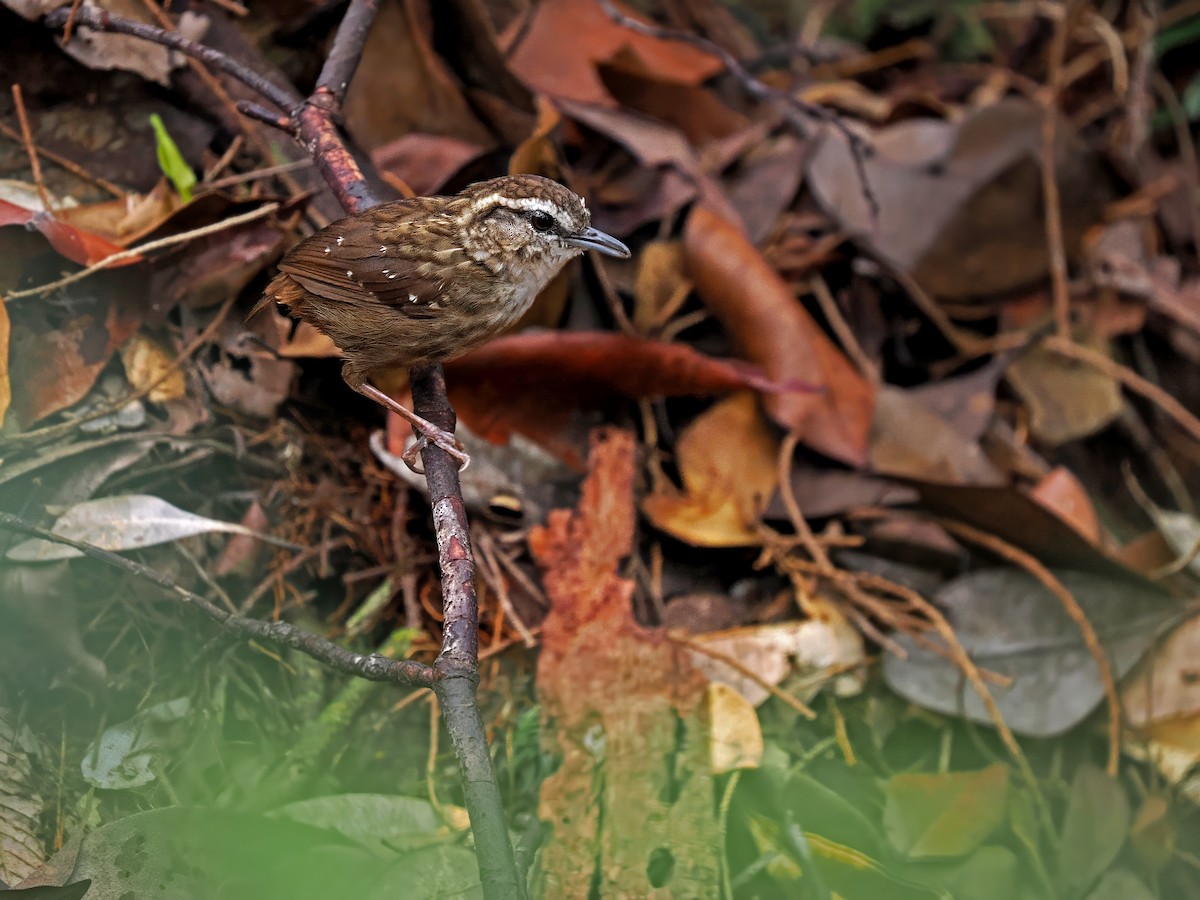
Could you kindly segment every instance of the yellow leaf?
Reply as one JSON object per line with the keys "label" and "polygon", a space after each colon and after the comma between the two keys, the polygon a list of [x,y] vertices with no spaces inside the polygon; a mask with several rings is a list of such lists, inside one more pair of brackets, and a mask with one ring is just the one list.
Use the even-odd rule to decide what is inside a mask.
{"label": "yellow leaf", "polygon": [[155,403],[162,403],[184,396],[186,386],[181,369],[169,369],[174,359],[161,344],[139,333],[132,336],[121,348],[121,356],[128,381],[138,392],[149,388],[148,399]]}
{"label": "yellow leaf", "polygon": [[752,545],[759,542],[754,525],[777,484],[776,469],[779,443],[760,413],[753,393],[743,392],[720,401],[693,422],[681,436],[675,452],[685,492],[670,489],[648,497],[643,501],[643,511],[654,525],[680,539],[697,546],[728,547]]}

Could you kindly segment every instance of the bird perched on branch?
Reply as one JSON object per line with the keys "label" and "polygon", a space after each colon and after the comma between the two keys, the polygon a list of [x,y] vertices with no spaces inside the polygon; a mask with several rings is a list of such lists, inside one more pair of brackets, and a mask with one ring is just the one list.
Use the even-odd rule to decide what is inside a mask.
{"label": "bird perched on branch", "polygon": [[409,464],[428,441],[442,448],[465,465],[469,459],[453,436],[402,406],[370,383],[376,372],[393,368],[409,368],[445,361],[477,347],[517,320],[565,263],[589,249],[624,259],[631,254],[622,242],[592,227],[585,201],[564,186],[540,176],[518,174],[473,184],[454,196],[419,197],[380,204],[360,214],[335,221],[293,247],[279,263],[280,271],[250,315],[275,301],[331,338],[344,354],[343,377],[350,387],[408,420],[418,434],[418,443],[404,455]]}

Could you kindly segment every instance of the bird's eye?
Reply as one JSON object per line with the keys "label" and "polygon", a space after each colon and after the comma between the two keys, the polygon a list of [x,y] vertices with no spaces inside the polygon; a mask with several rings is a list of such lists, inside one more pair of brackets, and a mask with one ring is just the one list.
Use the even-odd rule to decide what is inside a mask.
{"label": "bird's eye", "polygon": [[555,220],[550,214],[540,211],[535,211],[530,216],[530,222],[535,231],[541,233],[545,233],[551,231],[555,224]]}

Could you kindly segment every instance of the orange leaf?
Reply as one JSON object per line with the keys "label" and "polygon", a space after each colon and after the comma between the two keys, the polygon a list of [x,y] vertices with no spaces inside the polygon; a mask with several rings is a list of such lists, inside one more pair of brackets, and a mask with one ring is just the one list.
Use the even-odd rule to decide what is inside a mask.
{"label": "orange leaf", "polygon": [[[718,58],[684,43],[662,40],[636,33],[613,22],[595,0],[545,0],[537,5],[527,29],[520,16],[504,36],[502,43],[509,50],[519,40],[510,60],[511,70],[534,91],[548,96],[613,107],[618,106],[597,71],[597,64],[611,60],[622,52],[622,66],[646,78],[676,84],[697,85],[721,71],[723,66]],[[617,4],[625,14],[635,14],[622,4]]]}
{"label": "orange leaf", "polygon": [[782,385],[797,384],[820,389],[816,391],[799,389],[781,391],[766,398],[766,408],[775,421],[796,433],[805,445],[851,465],[864,465],[875,399],[874,388],[859,374],[796,299],[789,287],[736,226],[700,205],[691,212],[684,231],[685,259],[700,297],[724,325],[736,345],[749,360],[761,366],[771,380]]}

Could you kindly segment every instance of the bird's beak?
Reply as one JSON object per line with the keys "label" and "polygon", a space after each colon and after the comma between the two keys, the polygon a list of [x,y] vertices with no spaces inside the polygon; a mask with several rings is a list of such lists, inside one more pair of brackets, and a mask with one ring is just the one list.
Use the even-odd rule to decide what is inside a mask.
{"label": "bird's beak", "polygon": [[569,244],[584,250],[595,250],[606,255],[621,258],[629,258],[631,254],[627,246],[620,241],[604,232],[589,226],[581,232],[565,238],[565,242]]}

